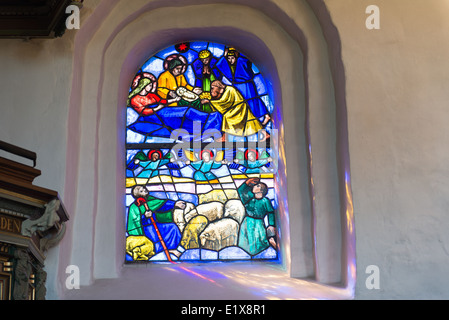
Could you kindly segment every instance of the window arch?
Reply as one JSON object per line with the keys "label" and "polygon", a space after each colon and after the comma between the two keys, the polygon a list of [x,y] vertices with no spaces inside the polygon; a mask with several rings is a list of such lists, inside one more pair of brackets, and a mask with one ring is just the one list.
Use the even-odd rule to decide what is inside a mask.
{"label": "window arch", "polygon": [[126,133],[126,261],[192,261],[279,260],[279,242],[276,236],[276,215],[277,201],[274,189],[277,159],[272,142],[278,136],[270,117],[274,110],[270,88],[259,70],[244,53],[233,46],[204,41],[194,41],[175,44],[156,53],[143,64],[134,77],[128,91]]}

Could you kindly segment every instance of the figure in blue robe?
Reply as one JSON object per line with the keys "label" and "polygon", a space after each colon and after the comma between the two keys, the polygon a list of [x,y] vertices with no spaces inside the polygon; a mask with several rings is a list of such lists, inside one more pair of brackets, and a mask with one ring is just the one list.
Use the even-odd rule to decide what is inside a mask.
{"label": "figure in blue robe", "polygon": [[210,84],[215,80],[219,80],[219,72],[215,66],[218,60],[212,54],[208,49],[200,51],[198,55],[199,59],[194,61],[192,65],[193,70],[195,75],[195,86],[202,88],[203,92],[210,92],[211,89]]}
{"label": "figure in blue robe", "polygon": [[251,110],[255,117],[260,118],[265,117],[261,124],[265,125],[271,118],[264,102],[259,98],[259,94],[253,80],[255,76],[252,66],[252,62],[238,52],[233,48],[229,48],[225,53],[225,55],[215,64],[220,72],[220,77],[223,82],[225,77],[231,85],[238,89],[246,100]]}
{"label": "figure in blue robe", "polygon": [[259,174],[261,173],[261,169],[260,168],[265,165],[269,162],[268,159],[260,159],[262,160],[257,160],[251,161],[245,160],[239,164],[243,165],[242,166],[246,168],[245,174]]}
{"label": "figure in blue robe", "polygon": [[201,159],[197,161],[193,162],[185,162],[189,164],[196,170],[193,177],[196,181],[208,181],[212,180],[217,179],[216,175],[211,172],[212,169],[217,169],[222,166],[224,162],[218,162],[214,161],[214,157],[212,152],[204,149],[201,153]]}

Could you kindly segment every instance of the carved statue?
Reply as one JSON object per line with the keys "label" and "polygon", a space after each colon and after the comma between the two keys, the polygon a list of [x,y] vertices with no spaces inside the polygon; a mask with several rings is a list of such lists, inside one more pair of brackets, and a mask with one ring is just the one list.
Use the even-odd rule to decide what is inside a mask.
{"label": "carved statue", "polygon": [[[21,234],[30,238],[35,234],[39,234],[39,248],[42,252],[46,252],[49,248],[55,246],[62,238],[65,232],[65,224],[60,222],[60,218],[57,212],[61,204],[58,199],[54,199],[45,205],[45,210],[43,215],[36,219],[28,219],[22,222]],[[16,252],[17,258],[17,262],[15,271],[14,300],[28,300],[29,280],[32,270],[31,261],[29,256],[25,251],[21,250]],[[45,300],[46,292],[46,284],[47,274],[41,267],[37,271],[36,279],[35,300]]]}
{"label": "carved statue", "polygon": [[14,256],[17,260],[15,269],[14,290],[13,296],[14,300],[28,300],[29,283],[29,279],[31,275],[32,269],[31,262],[30,258],[28,254],[25,250],[20,249],[15,252]]}

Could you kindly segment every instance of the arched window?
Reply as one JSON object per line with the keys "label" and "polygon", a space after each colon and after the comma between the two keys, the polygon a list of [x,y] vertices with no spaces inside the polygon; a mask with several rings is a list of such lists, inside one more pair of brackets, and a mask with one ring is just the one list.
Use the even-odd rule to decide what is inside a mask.
{"label": "arched window", "polygon": [[127,105],[126,144],[126,262],[141,261],[219,261],[278,260],[280,251],[276,228],[277,202],[274,189],[277,159],[272,143],[277,136],[271,117],[274,107],[272,103],[271,90],[260,71],[245,54],[232,46],[202,41],[193,41],[173,45],[157,53],[144,63],[130,84]]}

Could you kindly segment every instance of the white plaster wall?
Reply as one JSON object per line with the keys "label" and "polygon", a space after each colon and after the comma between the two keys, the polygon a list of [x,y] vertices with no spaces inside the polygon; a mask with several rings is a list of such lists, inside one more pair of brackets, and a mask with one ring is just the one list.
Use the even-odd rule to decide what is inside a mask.
{"label": "white plaster wall", "polygon": [[[67,136],[65,131],[67,118],[68,101],[70,93],[73,34],[57,41],[37,40],[30,41],[20,40],[0,40],[0,94],[1,98],[0,111],[0,139],[6,142],[13,143],[37,153],[37,167],[43,174],[34,181],[40,186],[63,191],[65,170],[65,148]],[[5,156],[22,161],[29,165],[33,165],[31,161],[1,153]],[[58,131],[62,134],[53,134]]]}
{"label": "white plaster wall", "polygon": [[[67,126],[72,79],[75,31],[67,31],[63,37],[52,40],[42,39],[25,40],[21,39],[0,39],[0,140],[10,143],[37,153],[37,160],[36,167],[43,173],[33,181],[35,185],[57,191],[64,203],[65,199],[67,148],[68,141]],[[50,297],[56,297],[58,282],[56,278],[59,261],[59,247],[49,250],[46,262],[49,273],[47,280],[48,288],[47,292]],[[81,18],[82,23],[89,17],[100,0],[89,0],[84,6]],[[7,153],[0,150],[0,156],[23,162],[28,165],[32,165],[31,161]]]}
{"label": "white plaster wall", "polygon": [[[72,68],[73,38],[74,34],[67,34],[64,38],[53,41],[43,40],[0,40],[0,140],[14,144],[37,153],[37,159],[36,168],[42,171],[42,175],[34,179],[34,184],[43,187],[58,191],[63,199],[65,180],[67,134],[66,130]],[[48,253],[47,262],[51,269],[57,268],[59,249],[55,248]],[[32,166],[31,161],[0,151],[0,155]],[[47,281],[49,285],[49,293],[53,295],[56,281],[55,276],[49,276]]]}
{"label": "white plaster wall", "polygon": [[[448,1],[432,0],[425,1],[415,0],[325,0],[333,20],[340,32],[342,43],[342,52],[347,78],[347,100],[351,165],[356,226],[358,279],[355,297],[362,299],[449,299],[449,280],[447,276],[449,260],[449,221],[448,217],[449,193],[449,151],[448,147],[449,125],[448,89],[449,85],[449,22],[447,18],[449,7]],[[380,10],[380,30],[367,30],[365,26],[365,10],[368,5],[377,5]],[[368,265],[378,265],[380,272],[380,289],[368,290],[364,284],[368,274],[364,273]]]}

